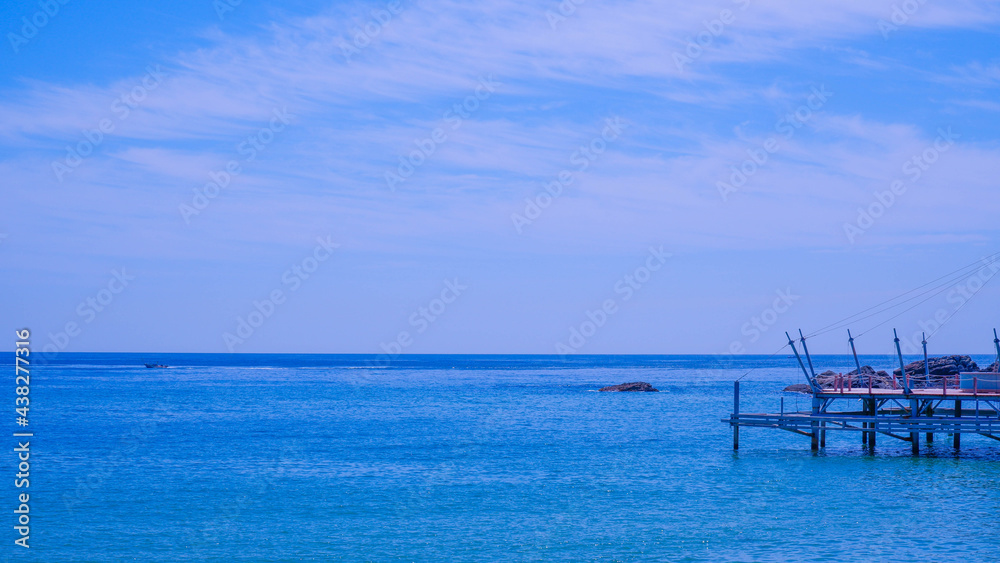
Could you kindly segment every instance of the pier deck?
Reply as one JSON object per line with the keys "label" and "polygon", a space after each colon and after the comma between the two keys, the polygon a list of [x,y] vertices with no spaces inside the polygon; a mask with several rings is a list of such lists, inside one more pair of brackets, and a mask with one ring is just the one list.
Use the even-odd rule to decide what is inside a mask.
{"label": "pier deck", "polygon": [[[879,434],[910,442],[914,454],[919,454],[919,435],[925,433],[927,442],[933,441],[936,432],[952,435],[954,448],[960,448],[961,434],[978,434],[1000,441],[1000,336],[994,328],[994,344],[998,358],[992,371],[980,371],[970,359],[972,371],[939,375],[931,373],[926,334],[922,342],[924,357],[922,374],[907,369],[897,333],[894,328],[894,341],[899,363],[899,376],[885,372],[877,372],[869,366],[862,367],[856,351],[854,335],[848,330],[849,341],[857,370],[846,375],[827,372],[834,378],[821,383],[815,371],[803,333],[798,331],[806,363],[799,353],[791,336],[786,332],[788,343],[805,377],[812,396],[812,409],[808,412],[785,413],[783,397],[781,412],[777,414],[744,414],[740,412],[740,381],[734,382],[734,407],[729,419],[722,419],[732,427],[734,451],[739,449],[739,432],[741,427],[775,428],[810,437],[812,450],[825,447],[827,430],[860,432],[865,447],[874,449]],[[862,409],[830,409],[845,402],[861,401]],[[884,387],[886,377],[891,383],[891,388]]]}
{"label": "pier deck", "polygon": [[862,444],[874,449],[878,434],[910,442],[914,453],[919,453],[919,435],[924,432],[928,442],[933,441],[934,434],[948,434],[952,436],[954,447],[960,447],[961,434],[977,434],[1000,441],[1000,390],[961,389],[948,387],[915,389],[876,389],[861,388],[825,389],[813,394],[811,411],[769,413],[741,413],[739,407],[739,382],[734,386],[734,410],[728,419],[722,419],[732,426],[734,434],[734,449],[739,449],[739,427],[770,428],[784,430],[810,438],[813,450],[825,447],[826,431],[844,431],[861,433]]}

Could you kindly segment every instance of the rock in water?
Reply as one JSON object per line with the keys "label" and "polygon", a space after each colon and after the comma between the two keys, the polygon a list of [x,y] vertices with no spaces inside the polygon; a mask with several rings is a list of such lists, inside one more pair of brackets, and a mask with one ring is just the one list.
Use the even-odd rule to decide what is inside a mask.
{"label": "rock in water", "polygon": [[[923,360],[916,361],[905,366],[906,374],[910,376],[911,385],[915,387],[939,387],[944,377],[957,375],[962,372],[978,372],[980,367],[968,356],[953,355],[944,357],[928,358],[930,377],[925,379],[925,366]],[[900,369],[896,368],[893,373],[898,377],[902,377]]]}
{"label": "rock in water", "polygon": [[992,365],[982,370],[984,372],[989,372],[994,373],[998,372],[998,362],[994,362]]}
{"label": "rock in water", "polygon": [[787,392],[794,392],[798,393],[811,394],[812,390],[810,386],[806,384],[794,384],[787,387],[782,391]]}
{"label": "rock in water", "polygon": [[658,392],[658,389],[653,388],[651,384],[644,382],[633,382],[631,383],[626,383],[618,385],[610,386],[599,389],[600,392]]}

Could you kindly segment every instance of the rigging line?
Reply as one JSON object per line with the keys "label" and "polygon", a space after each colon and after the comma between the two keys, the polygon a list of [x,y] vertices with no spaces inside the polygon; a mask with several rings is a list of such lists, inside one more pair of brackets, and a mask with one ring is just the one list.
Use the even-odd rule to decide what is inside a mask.
{"label": "rigging line", "polygon": [[[826,333],[848,325],[852,322],[856,322],[893,309],[904,304],[936,290],[942,290],[951,284],[966,276],[971,275],[972,272],[965,272],[972,267],[978,266],[978,263],[963,268],[941,277],[920,287],[895,297],[882,303],[843,319],[825,327],[811,334],[810,337]],[[922,288],[932,284],[945,278],[949,278],[945,282],[898,303],[883,308],[869,315],[859,318],[855,318],[864,313],[880,307],[885,304],[901,298]]]}
{"label": "rigging line", "polygon": [[[946,290],[959,280],[971,275],[973,272],[966,272],[962,271],[960,275],[952,276],[944,282],[930,289],[913,296],[898,303],[885,307],[868,315],[852,320],[849,322],[839,321],[809,335],[810,338],[848,326],[852,323],[867,319],[882,313],[889,311],[926,295],[933,297],[941,293]],[[856,317],[863,313],[859,313],[851,317]],[[903,295],[893,298],[897,299]],[[909,293],[916,290],[911,290]]]}
{"label": "rigging line", "polygon": [[936,283],[942,279],[949,278],[960,272],[977,266],[984,260],[991,260],[1000,257],[1000,251],[942,276],[938,278],[890,299],[886,300],[860,312],[842,319],[831,324],[821,328],[810,336],[814,336],[829,328],[842,323],[860,315],[903,297],[927,286]]}
{"label": "rigging line", "polygon": [[[860,318],[854,320],[849,323],[845,323],[825,331],[812,334],[808,338],[824,334],[849,326],[853,323],[859,322],[889,311],[913,300],[928,295],[929,292],[925,292],[892,306],[880,310]],[[925,299],[919,302],[915,306],[902,311],[904,313],[921,304],[939,295],[951,287],[956,280],[949,280],[948,282],[936,287],[936,291],[932,293]],[[889,320],[899,317],[897,315],[890,318]],[[861,336],[865,333],[863,332],[857,336]]]}
{"label": "rigging line", "polygon": [[864,331],[854,338],[857,339],[874,330],[886,324],[932,299],[944,291],[942,290],[932,295],[888,319]]}
{"label": "rigging line", "polygon": [[[785,344],[765,359],[765,361],[769,360],[775,356],[783,350],[789,344]],[[758,366],[752,368],[749,370],[739,378],[738,377],[737,381],[741,381],[748,375],[754,371],[761,368]]]}
{"label": "rigging line", "polygon": [[966,305],[980,292],[984,289],[989,282],[996,276],[994,275],[986,279],[978,290],[974,291],[971,296],[949,315],[930,335],[925,338],[929,340],[936,334]]}

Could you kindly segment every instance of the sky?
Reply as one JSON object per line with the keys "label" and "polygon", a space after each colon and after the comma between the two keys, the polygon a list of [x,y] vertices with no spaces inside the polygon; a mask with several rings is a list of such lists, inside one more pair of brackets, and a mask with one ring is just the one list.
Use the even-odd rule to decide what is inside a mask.
{"label": "sky", "polygon": [[[35,349],[48,351],[327,353],[718,354],[772,354],[802,328],[814,353],[848,353],[846,328],[851,328],[861,353],[891,354],[896,327],[909,353],[927,331],[930,353],[992,353],[1000,300],[997,264],[1000,160],[1000,2],[971,0],[655,1],[651,0],[284,2],[278,7],[251,0],[144,2],[5,1],[0,8],[0,187],[5,212],[0,220],[0,320],[9,337],[0,346],[13,349],[16,329],[30,328]],[[822,332],[830,324],[975,263],[926,299]]]}

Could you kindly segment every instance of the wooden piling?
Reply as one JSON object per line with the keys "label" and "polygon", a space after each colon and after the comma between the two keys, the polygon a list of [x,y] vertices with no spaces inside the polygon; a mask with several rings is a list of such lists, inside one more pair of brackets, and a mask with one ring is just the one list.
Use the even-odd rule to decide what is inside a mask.
{"label": "wooden piling", "polygon": [[735,452],[739,449],[739,429],[738,418],[740,411],[740,382],[736,381],[734,384],[734,416],[738,419],[733,424],[733,448]]}
{"label": "wooden piling", "polygon": [[[877,427],[877,423],[872,423],[868,426],[873,429],[868,434],[868,445],[871,450],[875,450],[877,433],[874,429]],[[876,399],[869,399],[869,411],[872,416],[877,419],[877,403]]]}
{"label": "wooden piling", "polygon": [[[934,433],[929,431],[926,435],[926,443],[933,443],[934,439]],[[925,414],[929,417],[933,416],[934,411],[933,406],[928,406]]]}
{"label": "wooden piling", "polygon": [[[868,442],[868,432],[867,430],[869,426],[867,422],[862,423],[862,428],[865,430],[861,432],[862,441],[862,445],[866,446]],[[862,400],[862,411],[864,415],[869,415],[868,400]]]}
{"label": "wooden piling", "polygon": [[[960,449],[961,439],[961,432],[956,431],[953,436],[953,447],[956,449]],[[962,415],[962,400],[955,400],[955,417],[959,419]]]}

